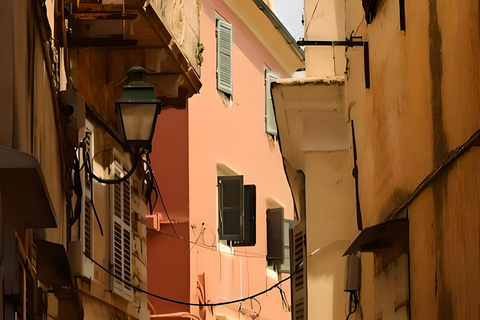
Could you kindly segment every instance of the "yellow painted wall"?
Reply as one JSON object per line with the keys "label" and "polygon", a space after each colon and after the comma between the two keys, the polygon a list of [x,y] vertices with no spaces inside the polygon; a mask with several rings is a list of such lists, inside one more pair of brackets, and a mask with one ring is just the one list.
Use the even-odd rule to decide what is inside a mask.
{"label": "yellow painted wall", "polygon": [[[363,77],[363,53],[361,49],[348,49],[349,71],[346,85],[348,105],[355,124],[358,153],[359,187],[364,226],[370,226],[382,222],[391,210],[398,206],[450,151],[467,140],[479,127],[479,71],[478,56],[479,48],[478,1],[437,1],[405,1],[406,31],[399,30],[399,1],[378,1],[376,18],[367,26],[358,13],[360,1],[347,1],[347,34],[359,25],[359,34],[369,41],[370,55],[371,89],[365,89]],[[478,291],[480,285],[479,258],[478,169],[479,151],[474,147],[459,160],[436,178],[407,209],[410,222],[410,299],[412,319],[477,319],[480,302]],[[375,269],[381,259],[363,254],[363,284],[361,304],[364,319],[382,316],[389,319],[391,303],[401,304],[399,297],[389,300],[382,296],[396,294],[397,285],[387,285],[391,279],[380,280],[382,270]],[[396,313],[397,319],[404,319],[406,315],[399,315],[400,307]]]}
{"label": "yellow painted wall", "polygon": [[353,189],[354,181],[351,175],[351,162],[348,150],[333,152],[315,152],[305,153],[306,197],[306,206],[307,218],[306,222],[307,246],[307,253],[311,253],[320,248],[322,248],[307,260],[308,306],[309,318],[328,319],[344,319],[349,297],[347,293],[343,292],[345,260],[342,256],[357,233],[355,226],[355,206]]}

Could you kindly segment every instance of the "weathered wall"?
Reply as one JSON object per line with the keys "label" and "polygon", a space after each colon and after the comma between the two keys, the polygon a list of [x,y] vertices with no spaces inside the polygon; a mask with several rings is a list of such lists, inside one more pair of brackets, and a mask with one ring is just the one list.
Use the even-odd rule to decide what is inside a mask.
{"label": "weathered wall", "polygon": [[[328,0],[320,2],[312,0],[305,0],[305,40],[318,41],[344,41],[345,37],[351,35],[345,33],[345,1]],[[305,46],[306,76],[311,77],[344,78],[345,63],[344,47],[322,46]]]}
{"label": "weathered wall", "polygon": [[200,28],[199,16],[201,11],[201,0],[177,0],[173,1],[163,0],[154,0],[149,1],[157,14],[168,29],[192,65],[199,74],[200,72],[200,66],[197,61],[195,53],[197,48],[197,44],[201,42],[199,38]]}
{"label": "weathered wall", "polygon": [[[347,33],[360,24],[358,34],[369,40],[370,54],[371,88],[365,91],[363,79],[363,56],[361,50],[348,50],[349,78],[347,82],[347,105],[352,107],[351,115],[355,123],[358,153],[359,187],[364,227],[382,222],[391,210],[401,203],[444,157],[448,152],[464,142],[479,128],[478,57],[479,48],[478,1],[439,1],[405,1],[406,31],[401,31],[399,25],[399,3],[394,1],[378,1],[376,17],[368,27],[354,11],[361,10],[359,2],[349,1],[347,5],[347,16],[357,21],[347,21]],[[478,267],[479,220],[478,215],[478,177],[472,163],[478,160],[478,152],[475,147],[437,178],[408,208],[410,224],[410,282],[412,319],[473,319],[478,317],[479,298],[475,291],[480,286]],[[381,290],[371,288],[372,281],[378,282],[373,263],[364,264],[363,283],[372,295],[368,299],[364,294],[361,302],[365,318],[377,312],[380,295],[393,294],[391,285]]]}
{"label": "weathered wall", "polygon": [[[152,166],[158,183],[165,206],[170,217],[175,223],[172,228],[168,223],[168,219],[160,199],[155,207],[154,211],[162,214],[164,224],[161,225],[161,233],[148,233],[148,267],[149,291],[165,297],[182,301],[188,301],[190,285],[189,262],[189,245],[187,241],[178,238],[177,233],[185,239],[189,239],[189,198],[188,141],[188,109],[177,110],[172,108],[162,111],[157,120],[155,136],[153,142],[153,151],[151,155]],[[177,311],[189,311],[188,306],[183,306],[170,303],[157,299],[149,297],[155,313],[169,313]]]}
{"label": "weathered wall", "polygon": [[[190,251],[190,301],[198,301],[196,294],[196,280],[199,274],[206,273],[206,299],[216,302],[238,299],[264,290],[277,282],[276,277],[267,275],[266,260],[266,211],[273,199],[285,208],[285,219],[293,219],[293,205],[291,195],[284,173],[278,142],[272,140],[265,132],[265,102],[264,67],[267,66],[284,77],[289,76],[283,67],[263,45],[249,28],[223,1],[213,0],[204,0],[201,18],[201,39],[205,46],[204,56],[205,60],[202,66],[202,92],[191,99],[189,107],[189,123],[190,225],[195,225],[197,229],[190,231],[190,239],[195,241],[203,224],[205,230],[205,245],[216,245],[217,223],[217,165],[222,164],[244,176],[244,184],[256,184],[257,245],[250,247],[234,247],[235,256],[196,246]],[[233,25],[233,100],[230,107],[216,91],[216,49],[215,26],[216,12]],[[290,319],[290,313],[283,311],[279,292],[276,290],[257,297],[262,306],[261,317],[267,319]],[[250,319],[238,313],[238,303],[227,306],[215,308],[216,315],[228,315],[229,319]],[[289,281],[282,286],[289,297]],[[250,309],[250,302],[246,302],[242,307]],[[207,319],[215,319],[208,312]],[[253,307],[258,311],[258,306],[253,302]],[[282,274],[278,280],[287,276]]]}

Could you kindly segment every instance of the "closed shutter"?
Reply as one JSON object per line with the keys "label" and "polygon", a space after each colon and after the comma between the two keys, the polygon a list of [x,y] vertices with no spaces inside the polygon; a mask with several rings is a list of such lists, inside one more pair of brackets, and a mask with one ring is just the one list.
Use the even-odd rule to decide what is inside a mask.
{"label": "closed shutter", "polygon": [[278,132],[275,115],[273,103],[273,99],[271,93],[271,82],[280,77],[277,74],[268,69],[265,69],[265,113],[266,133],[273,136],[277,136]]}
{"label": "closed shutter", "polygon": [[[93,258],[94,248],[93,243],[93,212],[91,195],[92,193],[92,183],[93,181],[87,171],[88,170],[82,170],[83,175],[82,179],[83,187],[83,193],[82,212],[80,221],[81,225],[80,231],[81,235],[82,251],[88,257],[83,257],[83,275],[89,278],[93,278],[94,264],[89,258]],[[90,162],[91,169],[93,166],[92,160],[94,151],[94,133],[92,124],[86,120],[85,149],[85,153]],[[85,158],[84,162],[88,160]]]}
{"label": "closed shutter", "polygon": [[267,209],[267,259],[270,264],[274,262],[278,265],[283,261],[284,255],[284,208],[275,208],[273,209]]}
{"label": "closed shutter", "polygon": [[254,246],[256,243],[256,185],[245,185],[244,188],[244,241],[232,241],[232,246]]}
{"label": "closed shutter", "polygon": [[244,195],[243,176],[219,176],[218,180],[219,220],[219,240],[244,241]]}
{"label": "closed shutter", "polygon": [[307,284],[306,279],[307,275],[306,246],[305,220],[301,220],[298,224],[294,226],[293,235],[293,243],[290,254],[293,259],[292,265],[293,269],[292,271],[296,271],[296,272],[291,281],[292,303],[292,316],[294,320],[304,320],[308,319],[307,310]]}
{"label": "closed shutter", "polygon": [[[131,180],[120,183],[112,184],[111,189],[112,229],[112,237],[111,258],[114,277],[112,277],[112,288],[115,293],[129,300],[133,298],[133,293],[131,287],[126,284],[131,284],[131,223],[130,219],[131,211]],[[124,169],[116,159],[113,165],[113,179],[119,180],[125,173]]]}
{"label": "closed shutter", "polygon": [[217,89],[227,94],[231,95],[233,91],[232,88],[232,25],[226,22],[217,19]]}
{"label": "closed shutter", "polygon": [[294,221],[292,220],[284,220],[284,243],[283,241],[284,249],[284,258],[283,262],[280,266],[279,271],[281,273],[290,273],[290,230],[293,229]]}

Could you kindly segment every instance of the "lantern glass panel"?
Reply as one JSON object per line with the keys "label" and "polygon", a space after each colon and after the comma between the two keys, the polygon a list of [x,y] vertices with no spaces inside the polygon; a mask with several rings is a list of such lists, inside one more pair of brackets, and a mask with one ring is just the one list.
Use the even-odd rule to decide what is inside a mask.
{"label": "lantern glass panel", "polygon": [[125,137],[127,141],[146,141],[150,139],[152,133],[153,127],[154,122],[156,115],[157,104],[128,104],[122,103],[120,105],[123,122]]}

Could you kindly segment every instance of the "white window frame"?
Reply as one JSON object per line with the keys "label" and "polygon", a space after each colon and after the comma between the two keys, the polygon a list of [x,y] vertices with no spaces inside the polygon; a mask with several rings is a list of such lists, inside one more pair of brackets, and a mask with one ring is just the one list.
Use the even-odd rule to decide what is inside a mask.
{"label": "white window frame", "polygon": [[[132,186],[131,177],[124,182],[114,184],[110,185],[110,203],[111,230],[110,234],[111,238],[110,244],[111,262],[111,273],[119,277],[128,284],[132,284],[133,271],[132,236],[131,224],[132,204]],[[115,276],[111,276],[112,282],[112,291],[118,295],[129,301],[133,301],[133,291],[132,287],[117,279]],[[126,174],[126,170],[122,164],[122,159],[115,150],[111,170],[111,179],[118,179],[122,177]],[[129,189],[128,196],[130,203],[128,211],[128,222],[125,221],[125,183],[129,184]],[[115,213],[116,208],[115,205],[115,191],[117,187],[120,192],[120,218]],[[116,251],[116,244],[120,244],[120,249]],[[115,233],[117,229],[120,233]]]}
{"label": "white window frame", "polygon": [[[90,252],[90,258],[94,259],[94,223],[93,225],[94,217],[93,204],[91,196],[91,190],[87,186],[86,179],[90,179],[85,168],[81,171],[81,179],[83,199],[81,205],[80,228],[80,233],[79,237],[81,244],[81,258],[80,260],[82,264],[82,275],[93,280],[94,274],[94,262],[86,256],[87,248]],[[86,147],[85,154],[88,152],[90,159],[90,169],[93,170],[93,163],[92,159],[94,154],[94,128],[91,122],[86,119],[85,122],[85,128],[84,137],[90,136],[90,143]],[[90,248],[86,247],[86,229],[90,231]],[[86,214],[86,203],[90,202],[90,209],[89,218]],[[86,166],[83,152],[81,152],[81,166]],[[90,187],[93,188],[93,178]]]}
{"label": "white window frame", "polygon": [[271,84],[273,80],[279,79],[279,75],[271,70],[265,66],[264,73],[265,95],[265,127],[266,133],[272,136],[278,136],[278,131],[273,103],[273,99],[271,93]]}

